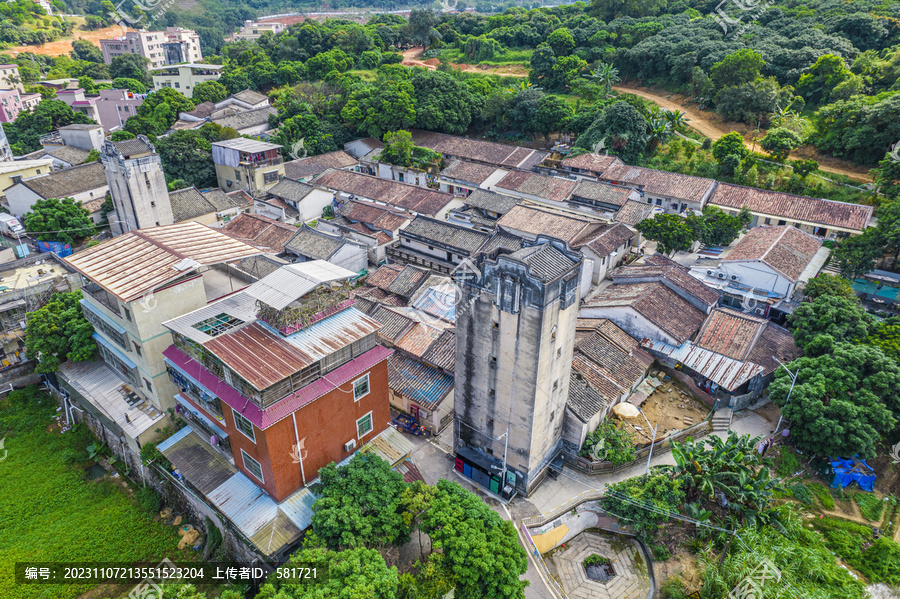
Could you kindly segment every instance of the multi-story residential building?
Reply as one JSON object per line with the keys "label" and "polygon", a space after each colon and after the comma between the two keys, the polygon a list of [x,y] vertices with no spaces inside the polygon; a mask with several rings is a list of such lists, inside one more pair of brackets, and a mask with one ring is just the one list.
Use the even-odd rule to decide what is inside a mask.
{"label": "multi-story residential building", "polygon": [[267,22],[245,20],[244,24],[240,31],[233,34],[233,41],[239,41],[244,40],[251,41],[259,39],[264,32],[271,32],[277,37],[286,27],[285,23],[265,21]]}
{"label": "multi-story residential building", "polygon": [[137,54],[149,60],[149,67],[153,68],[185,62],[193,63],[202,60],[202,56],[198,34],[192,30],[175,27],[170,27],[163,31],[128,31],[124,36],[100,41],[104,62],[109,65],[115,57],[130,54]]}
{"label": "multi-story residential building", "polygon": [[157,90],[167,87],[178,90],[188,98],[192,97],[193,91],[197,84],[207,81],[217,81],[221,75],[222,65],[217,65],[194,63],[169,66],[161,66],[149,69],[153,80],[153,89]]}
{"label": "multi-story residential building", "polygon": [[111,223],[111,231],[116,234],[139,229],[171,224],[175,222],[160,158],[146,136],[141,135],[134,139],[118,142],[106,141],[101,152],[101,160],[109,188],[115,210],[115,221]]}
{"label": "multi-story residential building", "polygon": [[4,130],[0,126],[0,162],[10,161],[14,159],[11,148]]}
{"label": "multi-story residential building", "polygon": [[569,385],[578,309],[578,291],[583,258],[561,241],[539,236],[532,245],[513,252],[487,256],[458,278],[462,289],[456,313],[455,413],[456,439],[456,470],[498,495],[509,498],[514,492],[527,495],[543,480],[552,461],[558,457],[562,448],[562,430]]}
{"label": "multi-story residential building", "polygon": [[276,185],[284,173],[284,163],[278,151],[282,146],[270,143],[244,138],[237,138],[212,144],[212,150],[219,187],[228,192],[242,189],[254,197],[260,196]]}
{"label": "multi-story residential building", "polygon": [[93,124],[76,124],[64,126],[53,132],[40,136],[40,142],[44,150],[49,151],[62,147],[72,147],[87,151],[95,150],[100,151],[105,140],[105,135],[101,125]]}
{"label": "multi-story residential building", "polygon": [[130,232],[70,256],[65,261],[84,277],[82,308],[85,316],[94,326],[100,360],[64,364],[59,371],[60,382],[73,404],[90,415],[89,422],[94,432],[107,441],[117,454],[136,465],[141,445],[157,437],[156,430],[166,425],[165,411],[175,406],[174,396],[178,389],[167,375],[162,353],[172,342],[172,336],[162,323],[203,306],[246,285],[212,266],[260,254],[259,250],[198,223],[190,222]]}
{"label": "multi-story residential building", "polygon": [[18,90],[20,94],[24,93],[24,86],[19,73],[18,66],[14,64],[2,64],[0,67],[0,88],[14,89]]}
{"label": "multi-story residential building", "polygon": [[36,93],[24,94],[20,93],[20,97],[24,110],[32,111],[40,104],[43,99],[42,94]]}
{"label": "multi-story residential building", "polygon": [[196,432],[277,503],[284,500],[316,478],[320,469],[332,462],[339,462],[390,426],[387,361],[391,351],[375,343],[381,324],[352,307],[349,281],[356,273],[320,260],[283,266],[240,292],[225,299],[166,322],[175,343],[163,351],[175,389],[174,398],[182,413],[197,415],[189,421]]}
{"label": "multi-story residential building", "polygon": [[94,105],[98,116],[98,121],[106,132],[114,131],[122,128],[128,118],[136,115],[146,96],[145,94],[138,94],[125,89],[116,89],[112,90],[100,90]]}
{"label": "multi-story residential building", "polygon": [[0,122],[10,123],[16,120],[20,112],[24,110],[19,91],[15,88],[11,89],[0,89]]}
{"label": "multi-story residential building", "polygon": [[5,199],[5,190],[20,182],[25,179],[48,173],[53,170],[54,162],[50,156],[45,158],[10,161],[0,161],[0,189],[0,193]]}
{"label": "multi-story residential building", "polygon": [[93,121],[99,121],[99,117],[96,106],[98,100],[98,96],[87,96],[84,89],[80,88],[69,88],[67,89],[62,89],[57,92],[57,99],[61,100],[71,107],[73,111],[82,113]]}
{"label": "multi-story residential building", "polygon": [[30,211],[35,202],[46,199],[57,199],[71,197],[85,209],[97,224],[102,218],[101,207],[109,187],[102,164],[95,162],[73,167],[65,170],[54,171],[48,166],[46,173],[42,167],[35,168],[39,175],[27,179],[23,178],[4,190],[10,212],[14,215],[20,217]]}

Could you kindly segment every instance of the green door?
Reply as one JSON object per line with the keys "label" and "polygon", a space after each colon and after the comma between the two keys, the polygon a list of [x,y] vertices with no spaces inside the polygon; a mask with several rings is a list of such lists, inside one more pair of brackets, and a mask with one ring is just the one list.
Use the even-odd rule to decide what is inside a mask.
{"label": "green door", "polygon": [[499,479],[495,477],[491,477],[490,482],[490,491],[496,494],[499,494],[499,489],[500,483]]}

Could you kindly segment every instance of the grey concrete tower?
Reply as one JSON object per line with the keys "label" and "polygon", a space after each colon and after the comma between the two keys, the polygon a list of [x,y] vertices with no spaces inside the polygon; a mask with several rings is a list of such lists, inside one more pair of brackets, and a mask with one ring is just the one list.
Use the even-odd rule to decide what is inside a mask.
{"label": "grey concrete tower", "polygon": [[110,216],[111,231],[116,235],[133,230],[171,224],[175,223],[160,158],[146,136],[140,135],[135,139],[117,142],[105,141],[101,154],[101,158],[116,214]]}
{"label": "grey concrete tower", "polygon": [[583,261],[580,254],[569,249],[563,241],[540,236],[531,245],[515,252],[484,257],[476,265],[475,272],[459,283],[461,292],[457,307],[454,407],[455,411],[457,470],[494,492],[508,497],[513,489],[520,494],[529,494],[546,476],[549,463],[560,454],[565,405],[567,400],[578,308],[579,286]]}

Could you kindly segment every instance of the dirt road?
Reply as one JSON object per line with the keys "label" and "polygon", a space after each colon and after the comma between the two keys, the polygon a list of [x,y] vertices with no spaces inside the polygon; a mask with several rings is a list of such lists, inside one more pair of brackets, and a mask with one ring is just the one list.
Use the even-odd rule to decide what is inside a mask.
{"label": "dirt road", "polygon": [[6,51],[14,56],[21,52],[29,52],[39,55],[55,56],[68,55],[72,50],[72,41],[80,39],[84,39],[91,42],[95,46],[100,47],[99,40],[123,36],[127,30],[124,27],[117,25],[93,31],[80,30],[76,30],[71,37],[54,41],[38,46],[18,46],[10,48]]}
{"label": "dirt road", "polygon": [[[528,69],[521,65],[510,65],[505,67],[497,66],[462,64],[450,63],[451,67],[467,72],[473,72],[492,75],[519,77],[523,78],[528,76]],[[441,61],[435,58],[426,60],[422,60],[423,48],[414,48],[403,52],[403,60],[401,64],[408,66],[418,66],[426,68],[430,70],[436,70]]]}
{"label": "dirt road", "polygon": [[[738,123],[716,122],[720,120],[715,113],[700,110],[686,106],[682,101],[681,97],[664,91],[657,92],[628,85],[614,86],[617,91],[636,95],[652,101],[665,110],[680,110],[685,113],[690,120],[689,126],[714,141],[731,131],[737,131],[746,137],[749,127]],[[868,183],[872,181],[868,173],[868,167],[855,166],[851,163],[830,156],[817,153],[812,147],[804,147],[791,153],[790,158],[794,160],[812,158],[818,162],[820,170],[843,175],[860,182]],[[759,152],[760,148],[745,139],[745,146],[749,149]]]}

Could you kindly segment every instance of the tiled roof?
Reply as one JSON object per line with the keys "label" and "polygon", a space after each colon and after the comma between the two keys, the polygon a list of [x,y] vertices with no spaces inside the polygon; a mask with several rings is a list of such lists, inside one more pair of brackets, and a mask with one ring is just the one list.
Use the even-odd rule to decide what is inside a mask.
{"label": "tiled roof", "polygon": [[645,204],[633,200],[629,200],[617,211],[613,218],[617,222],[633,227],[651,214],[652,206]]}
{"label": "tiled roof", "polygon": [[423,408],[430,410],[436,409],[447,395],[453,390],[454,378],[440,370],[419,362],[399,353],[394,353],[388,360],[389,387],[394,392],[407,398]]}
{"label": "tiled roof", "polygon": [[669,287],[675,287],[707,306],[713,306],[717,304],[721,296],[719,291],[706,285],[689,274],[685,268],[679,265],[664,265],[647,264],[643,265],[633,265],[621,267],[614,270],[611,275],[614,282],[632,279],[637,280],[657,281],[662,282]]}
{"label": "tiled roof", "polygon": [[109,186],[101,162],[93,162],[25,180],[20,183],[27,187],[44,199],[68,197]]}
{"label": "tiled roof", "polygon": [[605,228],[596,236],[584,244],[601,258],[604,258],[617,250],[634,237],[634,233],[624,225],[617,223]]}
{"label": "tiled roof", "polygon": [[148,153],[153,152],[153,147],[139,137],[133,139],[116,142],[109,142],[113,143],[117,151],[121,153],[126,158],[139,154]]}
{"label": "tiled roof", "polygon": [[242,213],[222,227],[222,232],[254,246],[269,248],[275,253],[280,253],[284,251],[284,245],[297,231],[296,227],[259,215],[254,214]]}
{"label": "tiled roof", "polygon": [[478,254],[489,254],[495,250],[499,249],[506,250],[513,252],[520,250],[523,246],[524,240],[520,237],[499,229],[498,229],[483,246],[479,249]]}
{"label": "tiled roof", "polygon": [[662,282],[645,282],[630,284],[615,284],[609,286],[584,304],[583,308],[600,308],[631,307],[680,343],[689,339],[699,330],[706,316],[703,312],[668,288]]}
{"label": "tiled roof", "polygon": [[352,201],[347,201],[339,211],[340,215],[348,219],[361,222],[378,229],[394,232],[409,221],[412,217],[407,213],[399,213],[385,207],[377,206],[368,202]]}
{"label": "tiled roof", "polygon": [[196,187],[189,187],[182,189],[173,191],[168,194],[175,222],[181,222],[191,220],[217,211],[216,207],[210,202],[198,191]]}
{"label": "tiled roof", "polygon": [[512,171],[496,184],[496,188],[508,190],[560,202],[569,198],[578,183],[570,179],[548,176],[530,172],[520,171]]}
{"label": "tiled roof", "polygon": [[370,301],[370,302],[397,307],[404,307],[408,304],[408,299],[375,287],[358,289],[354,293],[354,297]]}
{"label": "tiled roof", "polygon": [[468,160],[506,167],[518,168],[528,170],[542,162],[549,156],[547,152],[481,140],[426,131],[411,129],[413,143],[418,146],[425,147],[442,154]]}
{"label": "tiled roof", "polygon": [[716,184],[715,180],[652,169],[625,165],[609,167],[601,176],[602,180],[613,181],[627,185],[640,187],[647,193],[700,203],[709,190]]}
{"label": "tiled roof", "polygon": [[586,382],[583,376],[579,376],[577,371],[574,371],[570,374],[569,393],[566,405],[583,423],[587,423],[598,413],[607,408],[609,402],[596,390]]}
{"label": "tiled roof", "polygon": [[685,272],[689,272],[689,268],[681,265],[679,263],[665,255],[657,252],[644,257],[644,262],[649,265],[664,266],[668,267],[670,266],[679,268]]}
{"label": "tiled roof", "polygon": [[284,250],[311,259],[327,260],[340,248],[344,245],[344,239],[318,231],[305,224],[296,229],[296,234],[284,244]]}
{"label": "tiled roof", "polygon": [[299,212],[297,208],[295,208],[284,200],[277,196],[269,196],[265,199],[257,199],[255,202],[272,206],[283,211],[285,218],[293,218],[299,216]]}
{"label": "tiled roof", "polygon": [[535,236],[543,234],[563,240],[572,245],[580,239],[587,237],[590,233],[598,231],[604,226],[599,220],[570,216],[551,210],[522,205],[517,205],[497,221],[498,227],[516,230]]}
{"label": "tiled roof", "polygon": [[289,262],[271,255],[259,255],[242,259],[234,265],[238,269],[250,275],[254,281],[261,279],[271,274]]}
{"label": "tiled roof", "polygon": [[427,325],[419,321],[395,342],[396,347],[418,358],[422,357],[430,347],[442,335],[443,329],[438,328]]}
{"label": "tiled roof", "polygon": [[249,89],[245,89],[230,96],[238,100],[254,105],[268,100],[268,97],[264,95]]}
{"label": "tiled roof", "polygon": [[381,306],[372,312],[371,316],[380,323],[382,324],[382,328],[377,332],[379,336],[393,343],[411,327],[416,321],[403,315],[396,311],[384,306]]}
{"label": "tiled roof", "polygon": [[625,390],[613,381],[608,375],[605,369],[591,361],[583,354],[575,351],[572,361],[572,374],[577,378],[581,378],[597,392],[601,397],[610,402],[614,401],[624,394]]}
{"label": "tiled roof", "polygon": [[770,227],[754,227],[743,237],[723,260],[723,262],[750,261],[759,260],[775,269],[792,281],[796,282],[822,246],[822,241],[792,226],[787,225]]}
{"label": "tiled roof", "polygon": [[458,249],[462,254],[471,255],[488,240],[491,234],[446,222],[421,216],[417,216],[407,227],[401,230],[400,236],[410,235]]}
{"label": "tiled roof", "polygon": [[193,110],[189,111],[185,111],[185,113],[201,119],[205,119],[213,114],[216,110],[215,103],[211,102],[204,102],[195,106]]}
{"label": "tiled roof", "polygon": [[395,207],[433,217],[454,199],[452,195],[418,186],[380,178],[351,171],[329,170],[314,179],[316,185],[349,194],[382,202]]}
{"label": "tiled roof", "polygon": [[72,146],[63,146],[57,148],[49,149],[46,153],[73,166],[76,166],[84,163],[89,155],[88,151]]}
{"label": "tiled roof", "polygon": [[312,191],[316,188],[310,185],[285,178],[281,180],[269,189],[268,193],[279,198],[299,203]]}
{"label": "tiled roof", "polygon": [[[378,246],[392,242],[394,238],[389,234],[377,229],[375,229],[364,223],[360,222],[352,222],[342,216],[337,216],[326,223],[348,232],[353,231],[374,238]],[[323,224],[327,221],[319,220],[315,228],[324,230],[327,225]]]}
{"label": "tiled roof", "polygon": [[422,360],[436,367],[452,373],[455,366],[456,342],[455,329],[447,329],[442,332],[440,337],[434,342],[422,356]]}
{"label": "tiled roof", "polygon": [[573,260],[549,243],[542,244],[522,249],[510,254],[511,258],[524,262],[528,265],[529,272],[545,281],[551,281],[569,272],[577,266],[577,262]]}
{"label": "tiled roof", "polygon": [[517,205],[519,200],[510,196],[482,189],[478,189],[462,200],[466,205],[475,207],[479,209],[504,215]]}
{"label": "tiled roof", "polygon": [[405,266],[398,264],[382,265],[374,272],[368,275],[366,281],[366,285],[382,289],[387,290],[390,284],[403,269]]}
{"label": "tiled roof", "polygon": [[239,131],[252,127],[269,123],[269,115],[277,114],[277,110],[274,107],[268,106],[266,107],[250,110],[229,116],[211,120],[215,123],[223,127],[229,127]]}
{"label": "tiled roof", "polygon": [[787,364],[799,357],[801,353],[800,349],[796,347],[791,333],[785,329],[769,321],[765,328],[748,356],[748,361],[761,365],[764,369],[763,375],[767,375],[775,371],[779,366],[772,356],[777,357],[783,363]]}
{"label": "tiled roof", "polygon": [[724,183],[720,183],[716,191],[710,199],[709,204],[734,210],[738,210],[745,206],[752,212],[787,220],[801,221],[827,227],[839,227],[859,232],[866,228],[872,216],[873,207],[795,195]]}
{"label": "tiled roof", "polygon": [[339,169],[354,166],[358,164],[358,160],[342,150],[332,152],[291,161],[284,163],[285,174],[285,178],[297,180],[319,174],[330,168]]}
{"label": "tiled roof", "polygon": [[224,191],[218,188],[212,189],[200,192],[203,197],[211,204],[216,211],[224,211],[233,208],[243,208],[252,205],[252,199],[244,192],[240,190],[226,194]]}
{"label": "tiled roof", "polygon": [[583,170],[597,173],[601,173],[612,166],[623,164],[616,156],[603,155],[592,153],[586,153],[578,156],[564,158],[561,162],[561,165],[566,168]]}
{"label": "tiled roof", "polygon": [[621,207],[625,205],[633,191],[629,188],[625,188],[607,183],[588,180],[580,180],[575,187],[572,194],[572,200],[583,200]]}
{"label": "tiled roof", "polygon": [[766,319],[743,313],[727,308],[717,308],[711,312],[697,336],[695,345],[737,360],[746,361],[749,354],[766,325]]}
{"label": "tiled roof", "polygon": [[624,390],[630,389],[643,378],[647,366],[631,356],[629,352],[624,351],[598,331],[582,340],[576,347],[576,351],[601,368],[599,370],[619,387]]}
{"label": "tiled roof", "polygon": [[460,160],[453,160],[448,167],[444,169],[440,172],[440,176],[446,178],[453,179],[479,185],[491,176],[497,170],[496,166],[487,165]]}
{"label": "tiled roof", "polygon": [[415,292],[427,279],[430,273],[427,269],[417,267],[410,265],[406,265],[391,281],[386,290],[390,293],[398,295],[407,298],[411,297]]}

